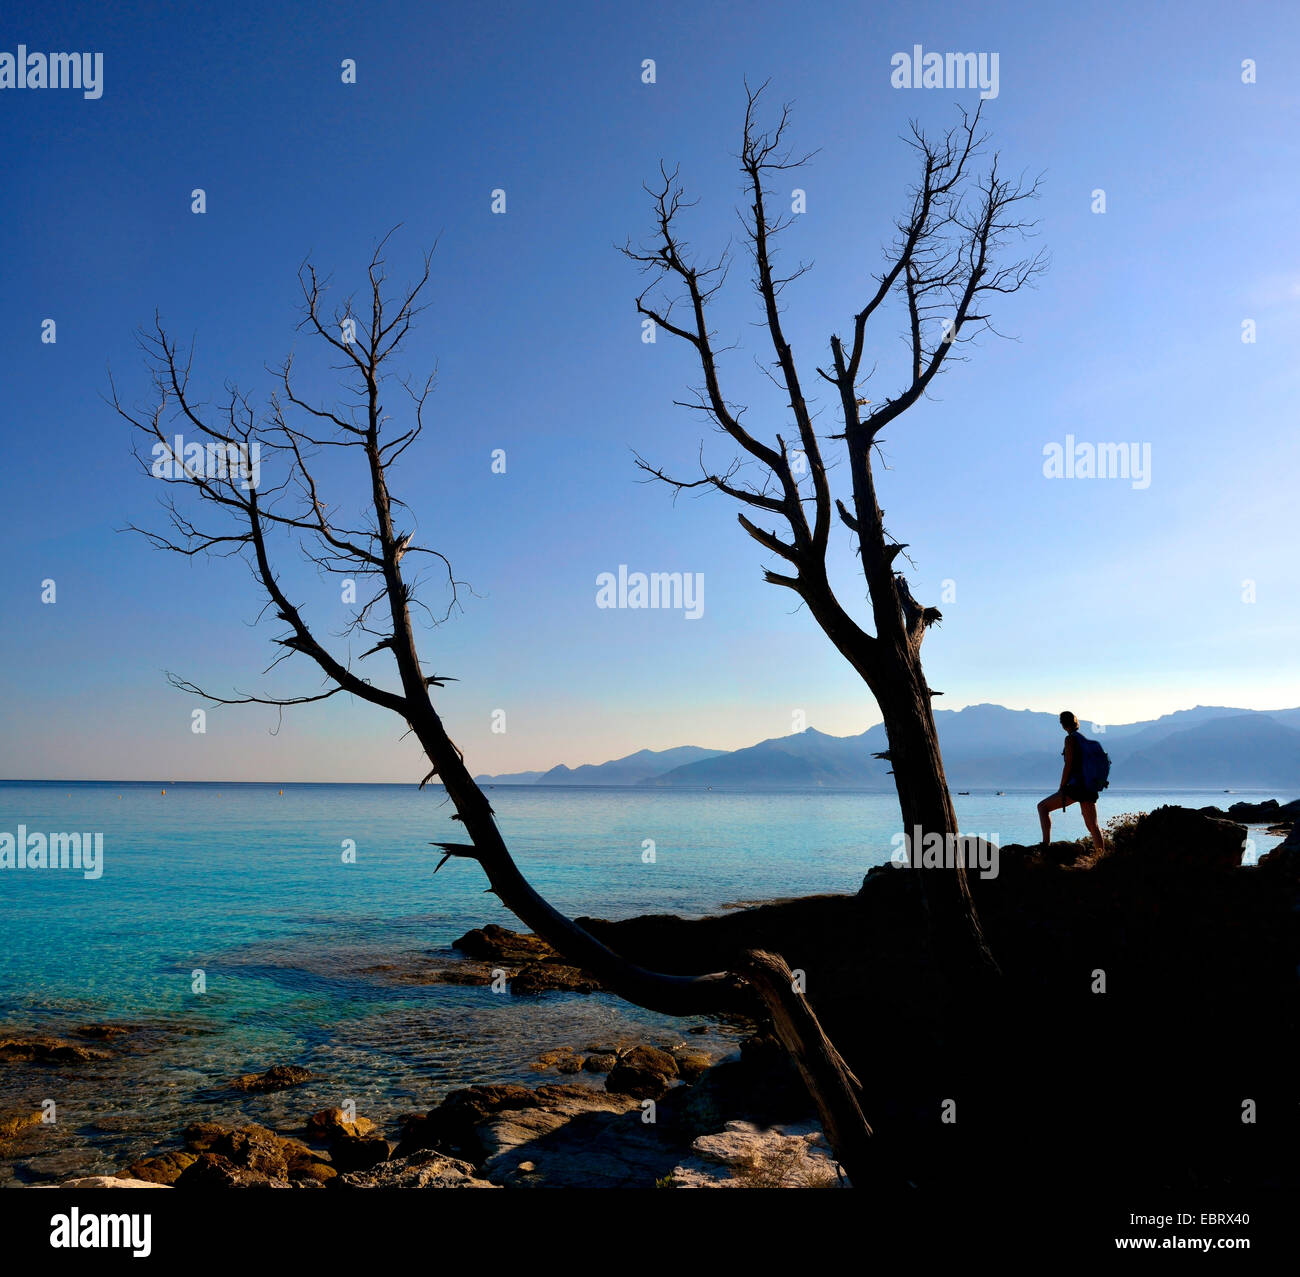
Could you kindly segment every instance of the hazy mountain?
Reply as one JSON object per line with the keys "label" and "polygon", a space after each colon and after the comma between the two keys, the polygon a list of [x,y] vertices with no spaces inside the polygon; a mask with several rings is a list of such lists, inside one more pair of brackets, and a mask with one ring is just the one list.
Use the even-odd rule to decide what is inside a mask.
{"label": "hazy mountain", "polygon": [[642,750],[627,756],[597,765],[587,764],[572,768],[561,764],[540,775],[535,783],[545,785],[609,785],[618,786],[635,785],[646,779],[682,765],[712,758],[722,752],[695,746],[682,746],[660,751]]}
{"label": "hazy mountain", "polygon": [[476,781],[480,783],[511,784],[520,785],[534,783],[545,774],[540,771],[525,771],[523,772],[494,775],[483,774],[475,777]]}
{"label": "hazy mountain", "polygon": [[[1100,740],[1112,758],[1111,784],[1116,788],[1300,788],[1300,708],[1267,712],[1200,706],[1154,719],[1119,725],[1082,723],[1083,732]],[[646,750],[598,766],[554,767],[534,783],[556,785],[636,785],[662,787],[893,789],[888,763],[871,756],[888,748],[883,725],[876,725],[860,735],[838,738],[812,729],[729,752],[686,747],[656,752]],[[1064,737],[1055,715],[982,703],[959,710],[936,710],[936,721],[950,785],[954,790],[990,788],[1053,788],[1059,780]],[[508,784],[504,777],[486,778]]]}
{"label": "hazy mountain", "polygon": [[1186,784],[1182,777],[1193,772],[1209,787],[1295,787],[1300,780],[1300,730],[1286,726],[1267,714],[1247,713],[1219,719],[1171,734],[1124,757],[1124,775],[1134,784],[1169,786]]}
{"label": "hazy mountain", "polygon": [[833,737],[810,728],[799,734],[766,740],[756,745],[682,766],[639,782],[643,785],[666,786],[787,787],[861,787],[870,783],[870,773],[883,778],[885,788],[890,784],[886,764],[870,758],[870,747],[864,743],[867,735],[847,738]]}

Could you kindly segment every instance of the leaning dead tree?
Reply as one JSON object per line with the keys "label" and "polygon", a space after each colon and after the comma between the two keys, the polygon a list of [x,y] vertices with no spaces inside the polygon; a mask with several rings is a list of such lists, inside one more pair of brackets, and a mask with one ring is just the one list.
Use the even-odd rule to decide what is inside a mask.
{"label": "leaning dead tree", "polygon": [[[1019,213],[1038,185],[1002,177],[996,155],[983,167],[979,109],[937,140],[911,126],[921,171],[884,266],[852,322],[850,337],[829,336],[830,366],[814,370],[828,386],[838,419],[831,434],[818,432],[816,407],[782,326],[782,294],[809,266],[778,274],[775,241],[794,218],[779,212],[771,181],[809,161],[787,145],[788,105],[770,131],[756,122],[762,88],[748,91],[740,159],[748,207],[741,215],[754,284],[774,359],[766,371],[778,390],[776,410],[791,425],[762,439],[744,424],[745,410],[724,392],[709,308],[728,278],[729,253],[701,263],[687,250],[679,224],[689,205],[676,171],[660,165],[660,181],[646,188],[653,200],[655,227],[648,244],[623,249],[652,279],[635,303],[640,314],[692,347],[704,381],[686,407],[701,413],[739,449],[723,471],[708,467],[700,453],[700,478],[678,479],[638,455],[640,468],[675,490],[716,490],[746,508],[737,515],[744,531],[783,565],[764,572],[765,581],[793,592],[870,690],[883,715],[892,770],[914,865],[921,853],[912,834],[955,836],[959,830],[937,735],[921,649],[927,631],[942,613],[917,601],[897,563],[907,547],[887,532],[872,462],[885,430],[922,399],[956,346],[992,329],[987,304],[998,295],[1017,292],[1045,267],[1041,254],[1000,264],[1001,250],[1033,228]],[[921,877],[936,939],[954,976],[997,967],[984,939],[961,858],[954,868],[922,867]],[[869,325],[893,302],[905,318],[907,362],[900,390],[874,404],[862,394],[875,369],[864,368]],[[864,628],[841,601],[828,579],[827,554],[835,519],[856,539],[873,629]],[[832,493],[831,470],[846,458],[849,481],[846,500]]]}
{"label": "leaning dead tree", "polygon": [[[437,567],[454,609],[459,585],[445,556],[415,543],[406,508],[389,486],[394,465],[422,434],[432,378],[419,385],[397,377],[390,365],[421,309],[420,298],[429,278],[430,256],[417,283],[390,301],[385,295],[384,243],[370,260],[368,289],[360,307],[351,299],[325,316],[325,283],[308,263],[298,272],[303,295],[302,328],[328,346],[348,393],[343,406],[321,407],[299,394],[291,357],[280,366],[269,409],[261,411],[232,383],[215,406],[201,402],[191,388],[192,348],[183,351],[157,320],[140,338],[153,379],[147,408],[128,408],[112,386],[113,407],[136,430],[134,453],[145,472],[169,485],[163,503],[169,526],[164,532],[132,527],[157,548],[185,556],[242,557],[280,630],[272,641],[281,651],[265,673],[296,656],[313,667],[323,690],[296,695],[216,695],[177,675],[168,675],[174,686],[214,704],[292,707],[347,695],[397,715],[420,744],[430,767],[420,787],[437,778],[444,788],[466,840],[433,844],[443,853],[437,870],[453,858],[477,861],[502,904],[565,957],[631,1003],[670,1015],[753,1011],[763,1004],[807,1083],[837,1157],[855,1184],[866,1185],[878,1178],[856,1080],[824,1033],[781,958],[757,951],[737,955],[736,970],[686,976],[650,969],[625,959],[549,903],[526,879],[512,858],[489,802],[451,739],[432,699],[447,677],[429,672],[417,644],[419,561]],[[286,545],[301,551],[322,574],[363,584],[349,627],[330,644],[276,566]],[[327,500],[321,480],[325,456],[350,464],[358,512],[350,517]],[[395,426],[383,398],[396,385],[408,400],[404,426]],[[334,647],[353,638],[370,645],[354,660]],[[373,657],[384,661],[383,673],[372,681],[358,666]],[[261,481],[264,467],[283,472],[277,484]]]}

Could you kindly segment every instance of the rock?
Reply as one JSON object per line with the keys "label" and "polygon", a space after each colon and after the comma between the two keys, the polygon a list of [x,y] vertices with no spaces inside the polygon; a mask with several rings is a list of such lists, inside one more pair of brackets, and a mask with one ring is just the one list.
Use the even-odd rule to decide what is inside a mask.
{"label": "rock", "polygon": [[552,1068],[563,1074],[570,1074],[579,1072],[583,1066],[583,1059],[571,1048],[566,1047],[545,1052],[534,1062],[532,1067],[539,1072]]}
{"label": "rock", "polygon": [[509,986],[512,994],[527,995],[550,991],[563,991],[587,993],[598,991],[600,984],[578,968],[555,962],[530,962],[511,978]]}
{"label": "rock", "polygon": [[473,929],[452,943],[454,948],[472,958],[515,964],[550,960],[556,958],[556,951],[548,944],[534,935],[517,933],[495,924],[490,924],[486,927]]}
{"label": "rock", "polygon": [[327,1184],[339,1176],[338,1170],[331,1164],[321,1161],[302,1163],[291,1172],[292,1181],[296,1184],[301,1184],[305,1182]]}
{"label": "rock", "polygon": [[368,1169],[389,1158],[392,1148],[387,1140],[380,1137],[342,1136],[335,1139],[331,1145],[332,1164],[340,1172],[345,1172]]}
{"label": "rock", "polygon": [[633,1047],[619,1055],[619,1063],[631,1067],[645,1069],[659,1073],[668,1078],[676,1077],[679,1071],[677,1062],[672,1054],[659,1048],[642,1044]]}
{"label": "rock", "polygon": [[219,1189],[238,1188],[287,1188],[292,1186],[288,1180],[268,1176],[247,1167],[240,1166],[222,1154],[206,1152],[199,1155],[193,1163],[178,1177],[173,1186],[177,1188]]}
{"label": "rock", "polygon": [[618,1061],[618,1056],[614,1052],[593,1054],[586,1057],[581,1064],[584,1071],[595,1073],[607,1073],[614,1068]]}
{"label": "rock", "polygon": [[778,1127],[763,1129],[749,1122],[731,1121],[720,1132],[697,1137],[691,1147],[704,1160],[730,1172],[729,1178],[722,1178],[706,1169],[677,1166],[672,1175],[674,1186],[691,1187],[805,1188],[836,1187],[842,1183],[820,1128],[813,1125],[783,1129]]}
{"label": "rock", "polygon": [[1255,871],[1267,879],[1275,879],[1292,888],[1300,887],[1300,821],[1283,842],[1259,858]]}
{"label": "rock", "polygon": [[340,1176],[336,1183],[339,1188],[494,1188],[498,1186],[477,1177],[474,1167],[467,1162],[429,1150],[422,1150],[401,1158],[386,1161],[369,1170],[356,1171]]}
{"label": "rock", "polygon": [[11,1139],[26,1129],[41,1124],[43,1115],[41,1110],[23,1107],[0,1108],[0,1140]]}
{"label": "rock", "polygon": [[72,1189],[110,1188],[151,1189],[166,1188],[171,1186],[146,1180],[100,1175],[70,1179],[57,1185],[43,1185],[37,1187]]}
{"label": "rock", "polygon": [[677,1062],[669,1052],[642,1043],[620,1053],[617,1062],[606,1078],[605,1088],[612,1093],[629,1095],[639,1099],[657,1099],[663,1096],[680,1071]]}
{"label": "rock", "polygon": [[191,1165],[197,1160],[198,1153],[181,1150],[176,1150],[136,1160],[120,1173],[119,1177],[164,1186],[170,1186]]}
{"label": "rock", "polygon": [[642,1123],[639,1103],[635,1099],[580,1086],[557,1084],[537,1088],[538,1107],[502,1111],[479,1128],[478,1135],[485,1154],[482,1173],[494,1181],[520,1187],[582,1187],[650,1186],[656,1177],[645,1163],[651,1162],[660,1176],[667,1170],[670,1158],[655,1126]]}
{"label": "rock", "polygon": [[287,1089],[304,1083],[314,1076],[309,1070],[298,1066],[286,1065],[276,1065],[263,1073],[242,1075],[229,1083],[232,1089],[250,1093],[267,1093]]}
{"label": "rock", "polygon": [[1128,856],[1140,858],[1144,864],[1185,872],[1191,870],[1226,872],[1237,868],[1241,864],[1246,832],[1240,824],[1205,816],[1189,809],[1175,806],[1163,806],[1139,819],[1121,851]]}
{"label": "rock", "polygon": [[1275,799],[1270,799],[1260,803],[1241,802],[1232,804],[1226,813],[1229,819],[1248,824],[1279,823],[1283,821],[1294,821],[1300,819],[1300,798],[1282,805]]}
{"label": "rock", "polygon": [[84,1170],[87,1162],[97,1160],[84,1149],[67,1149],[37,1155],[27,1159],[25,1165],[28,1172],[49,1179],[60,1179]]}
{"label": "rock", "polygon": [[394,1157],[399,1159],[419,1150],[437,1148],[477,1162],[482,1160],[483,1150],[475,1128],[499,1111],[540,1106],[541,1102],[535,1092],[516,1084],[491,1084],[460,1089],[449,1093],[438,1106],[405,1127]]}
{"label": "rock", "polygon": [[209,1151],[217,1141],[229,1133],[233,1129],[211,1121],[191,1124],[183,1130],[182,1138],[188,1149],[197,1152]]}
{"label": "rock", "polygon": [[370,1135],[375,1131],[375,1125],[373,1121],[363,1116],[357,1116],[349,1122],[342,1108],[334,1107],[312,1114],[307,1121],[307,1130],[311,1136],[327,1143],[334,1139],[342,1137],[358,1137]]}
{"label": "rock", "polygon": [[110,1059],[110,1053],[47,1035],[26,1036],[0,1036],[0,1062],[28,1062],[46,1064],[76,1063]]}
{"label": "rock", "polygon": [[285,1137],[256,1124],[238,1128],[228,1128],[215,1123],[199,1123],[186,1129],[184,1136],[189,1151],[198,1155],[173,1182],[179,1187],[243,1187],[259,1185],[284,1186],[293,1178],[319,1179],[324,1173],[311,1168],[328,1161],[299,1140]]}
{"label": "rock", "polygon": [[679,1075],[684,1081],[693,1082],[703,1075],[711,1065],[712,1061],[711,1057],[703,1053],[677,1049],[672,1054],[678,1068]]}
{"label": "rock", "polygon": [[670,1082],[666,1076],[658,1071],[624,1064],[621,1060],[608,1075],[605,1081],[606,1089],[612,1093],[626,1095],[639,1099],[659,1099],[669,1090]]}

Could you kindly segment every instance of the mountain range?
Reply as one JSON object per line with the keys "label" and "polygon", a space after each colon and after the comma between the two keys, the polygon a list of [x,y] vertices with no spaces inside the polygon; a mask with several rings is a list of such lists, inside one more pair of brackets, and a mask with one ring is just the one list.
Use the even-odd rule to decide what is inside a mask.
{"label": "mountain range", "polygon": [[[1111,786],[1117,788],[1300,788],[1300,708],[1271,711],[1199,706],[1150,720],[1118,725],[1081,724],[1083,734],[1100,740],[1112,759]],[[888,748],[883,723],[856,736],[836,737],[812,729],[731,751],[686,746],[660,751],[645,750],[603,763],[476,778],[482,783],[563,786],[621,786],[746,789],[817,788],[892,790],[888,763],[871,756]],[[1054,714],[980,704],[957,710],[937,710],[935,718],[950,788],[1043,788],[1045,792],[1059,781],[1063,733]]]}

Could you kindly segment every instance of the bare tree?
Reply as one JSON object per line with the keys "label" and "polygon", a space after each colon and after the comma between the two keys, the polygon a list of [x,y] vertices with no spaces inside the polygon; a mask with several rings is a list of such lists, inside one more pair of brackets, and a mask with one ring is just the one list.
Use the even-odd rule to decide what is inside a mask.
{"label": "bare tree", "polygon": [[[791,108],[784,106],[774,128],[761,130],[756,115],[763,89],[748,88],[740,159],[749,206],[741,215],[756,290],[774,357],[769,374],[793,420],[793,435],[766,442],[745,427],[745,410],[723,391],[709,309],[728,277],[729,253],[700,264],[689,252],[679,230],[682,210],[690,206],[676,171],[660,165],[660,181],[646,187],[654,202],[655,229],[648,245],[623,249],[652,279],[636,301],[638,312],[693,348],[704,378],[694,400],[680,405],[702,413],[741,450],[724,471],[710,469],[700,453],[701,478],[680,480],[638,455],[640,468],[679,491],[716,490],[747,508],[737,516],[746,533],[784,565],[764,572],[765,581],[793,592],[871,691],[882,714],[901,812],[906,833],[958,835],[957,819],[944,772],[928,684],[921,663],[921,642],[942,613],[915,600],[897,561],[907,548],[886,530],[872,465],[882,431],[923,398],[956,346],[992,329],[986,303],[1027,285],[1046,265],[1042,253],[999,265],[1000,249],[1033,229],[1018,211],[1037,192],[1037,184],[1002,177],[996,155],[977,173],[983,145],[979,108],[935,141],[913,123],[910,140],[922,169],[882,271],[853,321],[850,340],[830,336],[830,365],[815,372],[832,387],[840,421],[835,434],[819,435],[816,414],[782,325],[782,292],[809,268],[803,262],[784,276],[776,270],[774,242],[793,217],[776,213],[770,179],[808,162],[785,142]],[[921,877],[934,931],[954,978],[996,971],[959,857],[956,869],[924,868]],[[873,371],[863,369],[868,325],[891,297],[906,305],[908,365],[901,391],[873,405],[862,392]],[[840,601],[827,576],[827,552],[835,516],[856,538],[875,633],[867,632]],[[851,484],[848,504],[832,495],[829,470],[846,456]]]}
{"label": "bare tree", "polygon": [[[161,532],[134,527],[157,548],[183,555],[240,556],[248,565],[270,615],[283,627],[273,642],[282,650],[265,673],[294,655],[312,663],[324,690],[300,695],[216,695],[174,673],[172,685],[215,704],[291,707],[345,694],[398,715],[418,741],[430,765],[420,787],[437,778],[445,788],[466,841],[433,843],[442,853],[437,870],[454,857],[478,862],[502,903],[571,962],[632,1003],[672,1015],[766,1010],[809,1087],[836,1155],[856,1184],[869,1184],[879,1172],[867,1149],[871,1131],[862,1113],[857,1080],[824,1034],[781,957],[757,951],[736,955],[735,970],[688,976],[647,969],[622,957],[539,895],[513,861],[488,799],[473,778],[434,705],[431,689],[444,687],[446,676],[430,673],[419,655],[413,612],[419,578],[406,565],[424,555],[444,575],[450,610],[457,606],[459,584],[443,554],[415,543],[413,533],[400,527],[406,507],[389,489],[392,467],[420,437],[433,379],[417,384],[396,376],[390,364],[420,311],[419,299],[429,279],[430,255],[416,284],[391,300],[385,296],[384,239],[369,263],[367,296],[359,309],[351,297],[327,319],[324,311],[326,286],[309,262],[300,269],[304,330],[329,345],[349,401],[334,408],[316,406],[297,392],[291,357],[274,370],[279,385],[264,414],[232,383],[215,407],[200,402],[190,388],[193,349],[182,351],[157,319],[140,340],[152,373],[153,392],[146,410],[127,407],[112,385],[112,405],[138,433],[133,451],[144,470],[169,485],[164,504],[170,527]],[[297,546],[322,573],[367,583],[344,636],[375,640],[356,660],[386,655],[385,685],[360,674],[352,660],[335,652],[293,599],[276,566],[275,542]],[[361,513],[349,521],[323,495],[316,458],[331,448],[356,465]],[[409,401],[404,428],[391,427],[382,396],[396,382]],[[252,456],[283,466],[282,480],[272,486],[248,481]],[[189,433],[191,442],[177,451],[170,423]],[[189,495],[188,510],[176,502],[176,492]]]}

